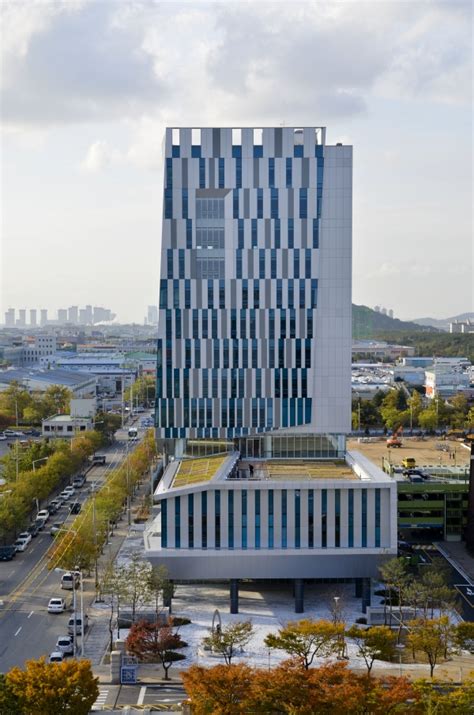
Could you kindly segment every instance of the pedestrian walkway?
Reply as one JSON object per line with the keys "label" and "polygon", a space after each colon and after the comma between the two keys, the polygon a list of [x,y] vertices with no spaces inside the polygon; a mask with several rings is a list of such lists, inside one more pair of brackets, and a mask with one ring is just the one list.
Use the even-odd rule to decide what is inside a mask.
{"label": "pedestrian walkway", "polygon": [[[107,649],[110,637],[109,630],[109,618],[110,612],[106,603],[96,603],[96,597],[94,575],[84,579],[84,607],[89,616],[90,625],[85,638],[85,657],[91,660],[93,666],[99,666]],[[128,526],[126,515],[124,513],[108,544],[99,560],[99,574],[110,560],[115,560],[124,543],[134,532],[134,525]],[[132,502],[138,503],[149,491],[149,484],[145,481],[140,487]]]}

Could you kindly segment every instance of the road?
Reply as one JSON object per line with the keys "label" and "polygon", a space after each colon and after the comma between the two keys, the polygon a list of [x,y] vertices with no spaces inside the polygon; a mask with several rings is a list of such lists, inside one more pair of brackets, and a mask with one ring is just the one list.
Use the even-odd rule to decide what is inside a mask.
{"label": "road", "polygon": [[[57,636],[67,634],[67,621],[72,611],[72,592],[61,590],[60,585],[60,573],[48,572],[45,555],[51,543],[49,528],[54,521],[61,521],[67,517],[67,507],[63,507],[60,511],[50,519],[45,529],[30,544],[26,551],[18,554],[11,562],[0,562],[0,611],[0,672],[5,672],[14,665],[22,666],[27,658],[37,658],[53,651]],[[120,430],[116,435],[116,443],[100,452],[107,454],[107,462],[105,466],[94,467],[88,474],[85,486],[76,492],[77,500],[82,502],[88,497],[88,484],[94,482],[99,485],[106,479],[108,472],[119,464],[126,456],[128,443],[126,430]],[[62,614],[47,614],[47,604],[50,598],[62,596],[67,599],[69,610]],[[68,516],[67,523],[72,521],[75,516]]]}
{"label": "road", "polygon": [[187,697],[185,691],[181,682],[171,681],[169,683],[146,685],[141,684],[120,686],[112,685],[106,685],[100,686],[100,692],[92,711],[100,711],[107,707],[107,709],[118,708],[120,712],[127,705],[132,707],[136,706],[141,709],[155,705],[168,705],[182,703]]}

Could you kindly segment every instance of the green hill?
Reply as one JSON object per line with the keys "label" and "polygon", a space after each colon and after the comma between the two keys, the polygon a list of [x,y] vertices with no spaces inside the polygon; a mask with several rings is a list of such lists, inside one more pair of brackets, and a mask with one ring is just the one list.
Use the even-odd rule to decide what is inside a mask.
{"label": "green hill", "polygon": [[375,311],[366,306],[361,306],[352,304],[352,327],[354,339],[368,339],[379,336],[381,334],[405,332],[431,332],[438,333],[438,329],[428,326],[421,326],[417,323],[396,319]]}

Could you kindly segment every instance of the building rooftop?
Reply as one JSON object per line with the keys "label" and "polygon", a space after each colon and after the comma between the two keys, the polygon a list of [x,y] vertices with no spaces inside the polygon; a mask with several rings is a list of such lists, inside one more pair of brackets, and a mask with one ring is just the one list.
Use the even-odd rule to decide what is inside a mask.
{"label": "building rooftop", "polygon": [[275,480],[303,480],[336,479],[353,480],[358,478],[344,460],[330,461],[309,461],[305,460],[277,461],[260,462],[254,467],[254,473],[253,478]]}
{"label": "building rooftop", "polygon": [[0,383],[9,383],[16,381],[26,383],[29,381],[35,381],[44,382],[50,384],[59,384],[68,387],[74,387],[85,382],[89,382],[94,379],[91,373],[86,373],[64,369],[39,370],[23,369],[10,370],[0,371]]}
{"label": "building rooftop", "polygon": [[176,471],[172,486],[174,488],[189,486],[189,485],[210,480],[215,476],[218,470],[223,464],[228,455],[225,454],[217,456],[188,459],[180,461],[179,465]]}

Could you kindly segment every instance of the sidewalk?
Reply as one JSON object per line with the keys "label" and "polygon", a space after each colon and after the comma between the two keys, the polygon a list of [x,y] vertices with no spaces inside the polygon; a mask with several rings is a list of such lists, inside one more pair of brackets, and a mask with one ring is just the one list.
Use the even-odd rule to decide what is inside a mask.
{"label": "sidewalk", "polygon": [[[108,624],[109,618],[109,608],[107,602],[95,603],[95,578],[93,572],[90,577],[84,578],[84,610],[88,613],[90,620],[90,626],[85,637],[85,657],[91,660],[94,670],[100,665],[107,648],[110,636]],[[109,545],[105,547],[103,555],[99,558],[99,577],[103,568],[111,559],[115,560],[125,541],[134,533],[136,525],[132,524],[128,527],[126,511],[124,513],[109,540]],[[149,483],[145,480],[132,501],[133,506],[149,492]]]}

